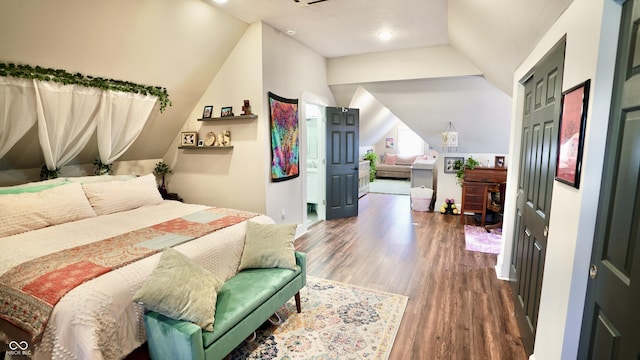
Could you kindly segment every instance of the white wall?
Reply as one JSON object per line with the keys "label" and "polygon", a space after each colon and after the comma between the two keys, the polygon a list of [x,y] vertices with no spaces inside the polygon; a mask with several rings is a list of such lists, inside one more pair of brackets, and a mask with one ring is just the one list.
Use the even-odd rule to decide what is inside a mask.
{"label": "white wall", "polygon": [[[186,202],[254,211],[264,213],[266,209],[266,190],[264,178],[268,163],[264,159],[268,141],[268,114],[263,112],[263,105],[266,100],[262,84],[262,28],[258,22],[248,28],[206,90],[201,97],[182,127],[181,131],[198,131],[200,139],[210,132],[218,133],[225,130],[230,130],[233,149],[178,150],[180,133],[176,135],[173,144],[164,156],[167,162],[174,170],[169,187],[169,191],[178,193]],[[206,122],[196,121],[202,117],[204,105],[214,105],[213,116],[219,116],[221,107],[232,106],[235,114],[239,116],[244,99],[250,100],[252,111],[259,118],[254,121],[242,121],[221,120],[217,122]]]}
{"label": "white wall", "polygon": [[386,107],[398,118],[441,153],[441,134],[451,121],[459,133],[459,142],[458,151],[465,152],[492,153],[507,153],[509,144],[511,98],[481,77],[475,76],[368,83],[362,85],[376,100]]}
{"label": "white wall", "polygon": [[[101,1],[67,0],[55,3],[47,0],[0,1],[0,61],[61,69],[74,73],[124,80],[149,85],[166,87],[173,105],[147,124],[139,138],[119,160],[142,160],[162,157],[192,108],[247,27],[246,23],[221,11],[201,0],[123,0]],[[0,170],[37,168],[44,163],[36,133],[34,129],[0,160]],[[80,164],[91,163],[97,156],[97,144],[89,143],[86,150],[76,159]]]}
{"label": "white wall", "polygon": [[474,75],[482,75],[481,71],[467,58],[454,48],[448,45],[408,49],[387,52],[332,58],[328,60],[328,85],[350,84],[383,81],[450,77]]}
{"label": "white wall", "polygon": [[[179,135],[174,139],[175,146],[170,147],[164,157],[175,170],[170,191],[177,192],[188,202],[243,209],[265,213],[279,223],[289,223],[304,224],[306,194],[303,188],[306,168],[300,166],[300,176],[291,180],[273,183],[270,179],[270,151],[269,112],[267,95],[269,91],[283,97],[333,105],[334,100],[326,82],[326,69],[325,58],[289,37],[261,22],[256,22],[249,27],[207,89],[183,126],[182,131],[198,131],[201,138],[209,131],[231,130],[233,150],[177,150]],[[215,123],[199,122],[204,105],[214,105],[214,114],[219,113],[221,106],[232,105],[236,115],[240,114],[243,99],[250,99],[253,113],[258,115],[258,120],[251,122],[242,121],[235,123],[224,120]],[[306,123],[300,120],[300,163],[304,164],[306,160]],[[306,231],[306,224],[298,230]]]}
{"label": "white wall", "polygon": [[[282,97],[309,101],[318,104],[322,102],[335,107],[335,101],[327,84],[326,76],[326,59],[290,37],[274,29],[266,24],[262,24],[263,42],[263,90],[265,99],[269,91]],[[291,180],[280,182],[270,182],[269,167],[264,173],[267,191],[266,195],[267,201],[266,214],[274,218],[277,222],[303,224],[306,213],[306,191],[303,187],[303,182],[306,177],[306,166],[300,166],[300,176]],[[306,164],[306,125],[303,116],[300,125],[300,164]],[[267,164],[270,164],[270,150],[268,142],[261,159]],[[268,102],[263,104],[263,111],[268,118]],[[307,229],[305,225],[299,229]],[[281,216],[284,209],[285,217]]]}
{"label": "white wall", "polygon": [[466,159],[471,157],[480,162],[483,166],[487,166],[487,161],[490,167],[494,167],[495,156],[505,156],[507,168],[509,167],[509,160],[506,154],[482,153],[444,153],[440,153],[437,162],[438,179],[436,205],[436,210],[444,203],[445,199],[453,199],[459,208],[462,200],[462,189],[460,184],[458,184],[456,173],[444,173],[445,167],[444,162],[446,157],[463,157]]}
{"label": "white wall", "polygon": [[[153,172],[156,163],[163,159],[146,159],[144,160],[118,161],[113,163],[112,169],[113,175],[145,175]],[[0,171],[0,186],[7,186],[21,184],[40,180],[40,168],[33,168],[29,169],[16,169]],[[60,172],[59,177],[72,177],[94,175],[95,167],[93,164],[86,164],[82,165],[76,164],[72,164],[63,167]]]}
{"label": "white wall", "polygon": [[[514,74],[514,103],[512,111],[511,143],[509,152],[513,170],[519,167],[523,89],[518,82],[566,33],[567,42],[563,83],[563,91],[592,78],[591,96],[587,115],[587,127],[580,190],[558,182],[554,183],[546,258],[535,347],[532,359],[576,359],[587,281],[587,276],[595,226],[607,127],[620,12],[620,7],[611,0],[575,0],[565,13],[561,16]],[[499,277],[508,278],[511,249],[513,244],[514,225],[512,219],[515,208],[517,172],[512,170],[508,176],[507,201],[503,233],[506,238],[496,269]]]}
{"label": "white wall", "polygon": [[[399,129],[407,129],[412,130],[405,125],[401,120],[396,120],[393,124],[391,129],[379,138],[377,142],[373,145],[375,150],[374,151],[378,154],[379,158],[386,153],[391,154],[396,154],[398,151],[399,141],[398,133],[399,135]],[[387,147],[386,138],[393,138],[393,147],[389,148]],[[423,142],[423,154],[429,150],[429,145],[427,142]],[[361,142],[360,146],[366,145]],[[370,119],[365,119],[366,122]]]}

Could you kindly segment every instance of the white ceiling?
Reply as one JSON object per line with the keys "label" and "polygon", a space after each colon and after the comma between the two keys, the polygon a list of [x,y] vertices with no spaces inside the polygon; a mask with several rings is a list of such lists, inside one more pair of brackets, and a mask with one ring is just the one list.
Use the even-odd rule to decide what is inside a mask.
{"label": "white ceiling", "polygon": [[[296,29],[293,38],[328,58],[386,52],[395,50],[449,45],[481,70],[484,79],[471,77],[444,79],[435,78],[377,82],[373,79],[366,83],[330,86],[338,106],[358,107],[366,121],[361,123],[361,142],[373,144],[400,120],[429,143],[438,146],[440,132],[450,121],[455,123],[465,144],[457,150],[507,153],[511,100],[515,70],[573,0],[328,0],[311,4],[314,0],[231,0],[221,6],[210,0],[202,0],[247,23],[262,21],[286,34],[291,29]],[[375,35],[382,30],[391,30],[395,34],[391,40],[381,42]],[[463,101],[465,106],[450,106]],[[491,142],[483,141],[488,138],[494,138]]]}
{"label": "white ceiling", "polygon": [[[572,0],[411,0],[328,0],[309,5],[310,0],[231,0],[221,6],[210,0],[203,0],[249,24],[260,20],[285,33],[290,29],[296,29],[295,39],[328,58],[387,51],[401,49],[449,44],[466,56],[482,71],[486,79],[507,94],[511,94],[513,81],[512,76],[515,69],[531,51],[541,37],[569,5]],[[390,41],[381,41],[375,37],[380,30],[391,30],[395,36]]]}
{"label": "white ceiling", "polygon": [[[289,29],[295,29],[294,38],[328,58],[350,55],[426,46],[440,45],[448,43],[447,28],[447,0],[329,0],[309,5],[310,0],[301,0],[297,3],[293,0],[229,0],[225,5],[212,4],[222,10],[246,22],[251,23],[261,20],[284,33]],[[388,30],[394,33],[393,40],[381,41],[375,35],[381,30]]]}

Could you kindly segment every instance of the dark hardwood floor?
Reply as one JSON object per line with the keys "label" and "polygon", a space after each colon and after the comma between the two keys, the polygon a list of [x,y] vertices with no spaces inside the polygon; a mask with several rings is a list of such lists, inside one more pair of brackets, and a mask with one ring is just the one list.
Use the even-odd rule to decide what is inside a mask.
{"label": "dark hardwood floor", "polygon": [[496,255],[465,251],[464,230],[457,216],[411,211],[409,196],[377,194],[370,193],[359,200],[359,217],[320,222],[311,228],[308,233],[296,240],[296,249],[307,253],[308,275],[409,296],[409,301],[389,359],[461,359],[514,360],[527,359],[519,334],[509,284],[496,278],[495,269]]}
{"label": "dark hardwood floor", "polygon": [[[359,200],[359,217],[319,222],[296,241],[296,249],[307,253],[308,275],[409,296],[409,301],[390,356],[392,360],[418,359],[423,360],[447,359],[456,360],[522,360],[527,359],[519,334],[509,284],[496,278],[495,271],[496,255],[465,251],[464,233],[458,217],[427,212],[417,212],[410,209],[409,196],[377,194],[369,193]],[[128,360],[147,360],[149,356],[145,345],[126,358]]]}

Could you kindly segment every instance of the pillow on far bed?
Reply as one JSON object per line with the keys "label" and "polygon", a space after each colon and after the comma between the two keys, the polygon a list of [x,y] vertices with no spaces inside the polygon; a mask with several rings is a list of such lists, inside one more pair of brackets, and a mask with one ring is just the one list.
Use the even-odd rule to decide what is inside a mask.
{"label": "pillow on far bed", "polygon": [[136,175],[125,174],[123,175],[92,175],[72,177],[66,177],[65,180],[71,182],[79,182],[83,184],[89,183],[100,182],[119,181],[130,180],[136,178]]}
{"label": "pillow on far bed", "polygon": [[133,209],[148,205],[155,205],[161,203],[163,200],[157,188],[155,177],[153,174],[150,174],[129,180],[121,181],[95,182],[82,184],[86,196],[97,215],[104,215]]}
{"label": "pillow on far bed", "polygon": [[80,184],[67,183],[37,192],[29,192],[14,194],[0,194],[0,237],[8,236],[49,226],[96,216],[83,192]]}
{"label": "pillow on far bed", "polygon": [[223,284],[215,275],[199,265],[183,254],[172,248],[165,248],[158,264],[140,290],[134,295],[133,300],[148,309],[157,312],[173,319],[190,321],[198,325],[204,330],[213,331],[217,295]]}

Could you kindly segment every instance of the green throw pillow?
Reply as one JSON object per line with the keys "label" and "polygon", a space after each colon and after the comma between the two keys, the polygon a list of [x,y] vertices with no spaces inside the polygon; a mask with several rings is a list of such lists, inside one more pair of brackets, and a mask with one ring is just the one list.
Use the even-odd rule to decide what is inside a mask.
{"label": "green throw pillow", "polygon": [[241,270],[251,268],[287,268],[295,270],[296,266],[295,251],[293,243],[297,226],[296,224],[259,224],[248,220],[244,248],[239,268]]}
{"label": "green throw pillow", "polygon": [[211,273],[181,253],[171,248],[165,248],[163,252],[159,263],[143,286],[134,296],[133,300],[150,310],[155,311],[173,319],[190,321],[197,324],[204,330],[213,331],[213,327],[217,295],[223,284]]}

